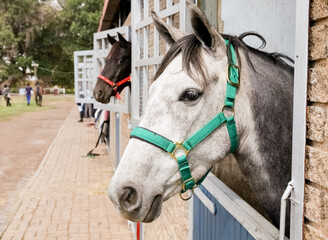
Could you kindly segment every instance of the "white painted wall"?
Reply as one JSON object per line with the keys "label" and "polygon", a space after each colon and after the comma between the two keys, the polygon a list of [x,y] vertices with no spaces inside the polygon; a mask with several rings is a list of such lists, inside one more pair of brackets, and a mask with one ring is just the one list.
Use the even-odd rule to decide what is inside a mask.
{"label": "white painted wall", "polygon": [[[296,0],[222,0],[222,15],[224,33],[228,34],[239,35],[244,32],[250,31],[254,31],[262,35],[267,40],[267,46],[263,49],[268,52],[279,52],[285,54],[295,60],[295,30],[296,8]],[[245,42],[254,47],[258,47],[262,44],[256,37],[246,37]]]}

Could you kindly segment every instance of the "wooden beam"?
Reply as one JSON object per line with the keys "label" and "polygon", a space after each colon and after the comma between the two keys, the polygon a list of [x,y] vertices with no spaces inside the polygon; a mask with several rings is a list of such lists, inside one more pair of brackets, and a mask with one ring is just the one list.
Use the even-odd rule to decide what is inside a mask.
{"label": "wooden beam", "polygon": [[105,30],[108,30],[110,26],[111,26],[116,13],[119,8],[120,2],[120,0],[105,0],[102,16],[99,23],[98,32]]}

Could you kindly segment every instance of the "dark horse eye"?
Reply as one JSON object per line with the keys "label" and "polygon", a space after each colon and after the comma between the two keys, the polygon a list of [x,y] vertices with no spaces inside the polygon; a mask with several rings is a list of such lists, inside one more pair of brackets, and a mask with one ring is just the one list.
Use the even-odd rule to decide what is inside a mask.
{"label": "dark horse eye", "polygon": [[201,95],[201,92],[197,91],[199,90],[193,89],[187,89],[181,96],[179,99],[179,100],[186,101],[194,101],[198,99]]}
{"label": "dark horse eye", "polygon": [[116,62],[117,64],[121,64],[125,61],[122,59],[117,59]]}

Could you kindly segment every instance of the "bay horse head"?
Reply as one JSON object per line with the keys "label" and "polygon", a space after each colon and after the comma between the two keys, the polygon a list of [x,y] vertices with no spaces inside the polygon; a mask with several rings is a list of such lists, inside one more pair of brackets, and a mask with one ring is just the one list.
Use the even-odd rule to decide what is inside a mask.
{"label": "bay horse head", "polygon": [[187,1],[194,34],[188,35],[167,24],[152,13],[154,24],[162,36],[171,47],[165,56],[152,81],[144,114],[138,127],[132,130],[130,140],[109,186],[108,195],[122,216],[133,221],[151,222],[157,218],[160,214],[163,201],[178,193],[182,193],[199,185],[214,164],[225,158],[230,152],[234,154],[251,187],[274,223],[278,226],[279,216],[280,198],[290,178],[293,80],[293,69],[280,59],[284,56],[277,54],[270,54],[247,46],[242,40],[248,33],[239,37],[219,34],[209,23],[202,11]]}
{"label": "bay horse head", "polygon": [[119,32],[118,34],[118,41],[114,38],[107,34],[107,38],[112,47],[105,61],[105,65],[98,77],[96,84],[93,91],[93,95],[98,102],[104,103],[108,103],[111,97],[122,91],[126,86],[130,86],[129,78],[131,73],[131,43],[126,40]]}

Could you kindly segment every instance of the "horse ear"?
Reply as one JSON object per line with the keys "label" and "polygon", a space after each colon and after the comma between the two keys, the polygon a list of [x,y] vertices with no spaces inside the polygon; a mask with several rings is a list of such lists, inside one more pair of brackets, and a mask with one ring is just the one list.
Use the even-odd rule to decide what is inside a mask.
{"label": "horse ear", "polygon": [[174,27],[166,23],[161,19],[158,16],[153,10],[151,13],[151,14],[154,24],[160,34],[164,39],[170,46],[176,42],[178,40],[186,35],[187,34]]}
{"label": "horse ear", "polygon": [[109,35],[110,34],[107,34],[107,38],[110,44],[112,45],[117,42],[117,40]]}
{"label": "horse ear", "polygon": [[120,44],[122,44],[122,46],[126,46],[128,43],[128,41],[118,32],[117,32]]}
{"label": "horse ear", "polygon": [[219,34],[209,23],[205,15],[197,6],[192,3],[188,1],[186,1],[191,17],[191,24],[196,37],[202,43],[203,47],[212,51],[215,51],[217,47],[221,45],[224,46],[224,40]]}

